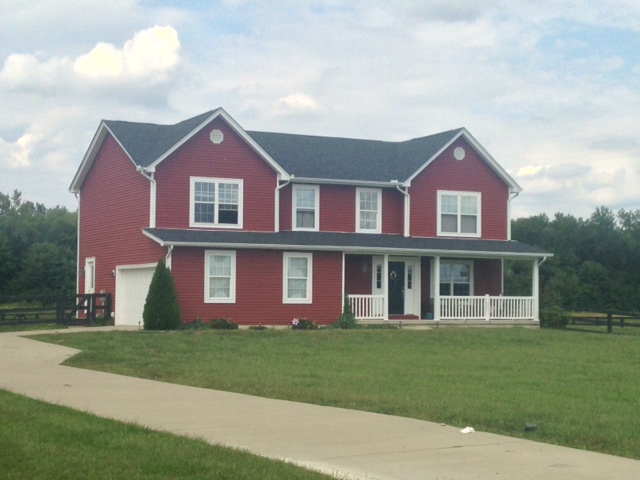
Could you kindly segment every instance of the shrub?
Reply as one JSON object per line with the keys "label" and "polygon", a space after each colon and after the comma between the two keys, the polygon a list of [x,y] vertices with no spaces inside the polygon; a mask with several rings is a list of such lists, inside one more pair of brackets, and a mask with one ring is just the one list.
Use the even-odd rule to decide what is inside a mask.
{"label": "shrub", "polygon": [[558,306],[554,306],[543,310],[541,318],[541,327],[550,328],[557,328],[561,329],[566,327],[570,320],[570,314],[560,307]]}
{"label": "shrub", "polygon": [[212,319],[210,323],[212,329],[217,330],[215,329],[226,330],[236,330],[239,328],[237,324],[231,320],[226,318],[219,318],[215,319]]}
{"label": "shrub", "polygon": [[339,316],[337,321],[333,325],[334,327],[342,329],[353,329],[358,326],[357,321],[352,311],[348,295],[345,295],[344,297],[342,314]]}
{"label": "shrub", "polygon": [[195,321],[190,323],[185,323],[182,325],[182,329],[185,330],[203,330],[209,327],[200,317],[196,317]]}
{"label": "shrub", "polygon": [[181,324],[181,314],[174,282],[170,270],[166,267],[164,259],[160,259],[153,275],[145,303],[143,312],[144,330],[176,330]]}
{"label": "shrub", "polygon": [[264,330],[268,330],[268,327],[264,325],[252,325],[248,327],[250,331],[251,330],[257,330],[261,331]]}
{"label": "shrub", "polygon": [[319,328],[318,324],[314,321],[306,318],[294,318],[291,323],[291,329],[298,330],[314,330]]}

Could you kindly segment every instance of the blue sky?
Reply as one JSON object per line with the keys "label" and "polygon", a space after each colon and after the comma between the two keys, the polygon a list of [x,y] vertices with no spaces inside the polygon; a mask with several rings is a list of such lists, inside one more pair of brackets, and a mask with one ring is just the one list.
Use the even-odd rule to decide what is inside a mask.
{"label": "blue sky", "polygon": [[585,217],[602,205],[614,209],[640,210],[640,132],[640,5],[636,0],[571,1],[529,0],[397,1],[259,1],[243,0],[174,2],[168,1],[0,0],[0,192],[22,191],[24,197],[51,206],[59,204],[75,210],[77,200],[66,190],[102,118],[171,124],[222,105],[245,129],[389,140],[403,140],[465,126],[525,190],[513,203],[515,217],[560,212]]}

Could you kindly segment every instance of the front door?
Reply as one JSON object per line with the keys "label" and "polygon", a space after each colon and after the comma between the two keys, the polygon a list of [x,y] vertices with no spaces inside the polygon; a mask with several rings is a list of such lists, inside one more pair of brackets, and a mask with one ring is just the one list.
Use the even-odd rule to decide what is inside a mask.
{"label": "front door", "polygon": [[395,261],[391,261],[388,263],[389,267],[389,284],[388,288],[389,298],[389,315],[403,315],[405,312],[405,262]]}

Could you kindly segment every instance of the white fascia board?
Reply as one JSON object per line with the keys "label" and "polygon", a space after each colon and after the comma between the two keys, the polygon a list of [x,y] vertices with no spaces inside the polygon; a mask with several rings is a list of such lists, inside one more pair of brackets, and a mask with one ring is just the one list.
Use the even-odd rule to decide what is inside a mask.
{"label": "white fascia board", "polygon": [[408,184],[416,177],[430,164],[437,158],[456,141],[461,137],[463,137],[502,179],[510,188],[510,192],[521,192],[522,188],[518,184],[482,146],[470,133],[466,128],[461,128],[460,132],[456,135],[433,155],[403,183]]}
{"label": "white fascia board", "polygon": [[459,251],[430,249],[424,250],[393,248],[360,247],[333,245],[310,245],[243,243],[205,242],[178,242],[164,241],[153,235],[143,229],[143,233],[161,246],[200,248],[247,249],[285,250],[306,251],[338,251],[350,254],[364,254],[381,255],[385,254],[407,256],[439,256],[445,258],[488,258],[499,259],[503,258],[524,259],[548,258],[554,255],[547,253],[534,254],[479,251]]}
{"label": "white fascia board", "polygon": [[154,172],[157,165],[158,165],[200,131],[207,125],[217,118],[220,117],[260,156],[278,173],[285,179],[289,179],[290,175],[248,135],[244,129],[226,112],[223,108],[219,107],[199,125],[185,136],[168,150],[150,164],[146,169],[150,172]]}

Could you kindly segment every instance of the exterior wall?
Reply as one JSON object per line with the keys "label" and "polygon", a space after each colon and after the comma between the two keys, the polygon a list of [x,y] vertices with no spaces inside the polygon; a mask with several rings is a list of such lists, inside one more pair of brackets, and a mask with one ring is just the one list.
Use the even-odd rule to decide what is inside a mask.
{"label": "exterior wall", "polygon": [[[204,128],[161,163],[157,167],[155,176],[157,184],[157,228],[189,229],[190,187],[190,176],[238,179],[243,179],[243,229],[249,231],[274,231],[275,213],[275,189],[277,185],[277,173],[261,158],[221,119],[217,119]],[[213,144],[208,137],[213,129],[220,129],[224,135],[224,141],[218,145]]]}
{"label": "exterior wall", "polygon": [[[356,229],[356,186],[326,185],[322,184],[320,188],[320,231],[354,233]],[[404,197],[397,189],[382,189],[382,233],[403,235],[404,229]],[[292,231],[292,186],[288,185],[280,191],[280,231]]]}
{"label": "exterior wall", "polygon": [[345,291],[347,294],[362,295],[368,295],[372,294],[372,257],[369,255],[345,255]]}
{"label": "exterior wall", "polygon": [[282,300],[283,278],[283,252],[278,250],[236,250],[236,302],[232,304],[218,304],[204,303],[205,274],[204,270],[205,248],[175,248],[172,254],[172,272],[182,310],[183,323],[191,323],[199,316],[203,321],[224,317],[243,325],[290,325],[293,318],[305,317],[326,325],[336,321],[342,310],[342,252],[313,252],[313,304],[284,304]]}
{"label": "exterior wall", "polygon": [[[135,170],[135,166],[109,134],[105,139],[95,160],[82,186],[79,207],[80,236],[79,268],[84,267],[86,257],[96,257],[96,293],[105,290],[113,294],[114,310],[117,300],[115,296],[115,279],[110,273],[119,265],[156,263],[167,251],[141,233],[141,228],[149,226],[150,182]],[[78,292],[84,292],[84,272],[79,278]]]}
{"label": "exterior wall", "polygon": [[[507,216],[509,188],[465,140],[459,139],[446,150],[413,180],[409,192],[411,196],[411,236],[422,237],[437,237],[437,190],[481,192],[481,233],[483,239],[507,240]],[[462,161],[455,160],[453,156],[454,149],[459,146],[465,148],[466,156]]]}
{"label": "exterior wall", "polygon": [[478,296],[487,295],[500,295],[502,292],[502,262],[498,259],[476,259],[474,262],[474,295]]}

